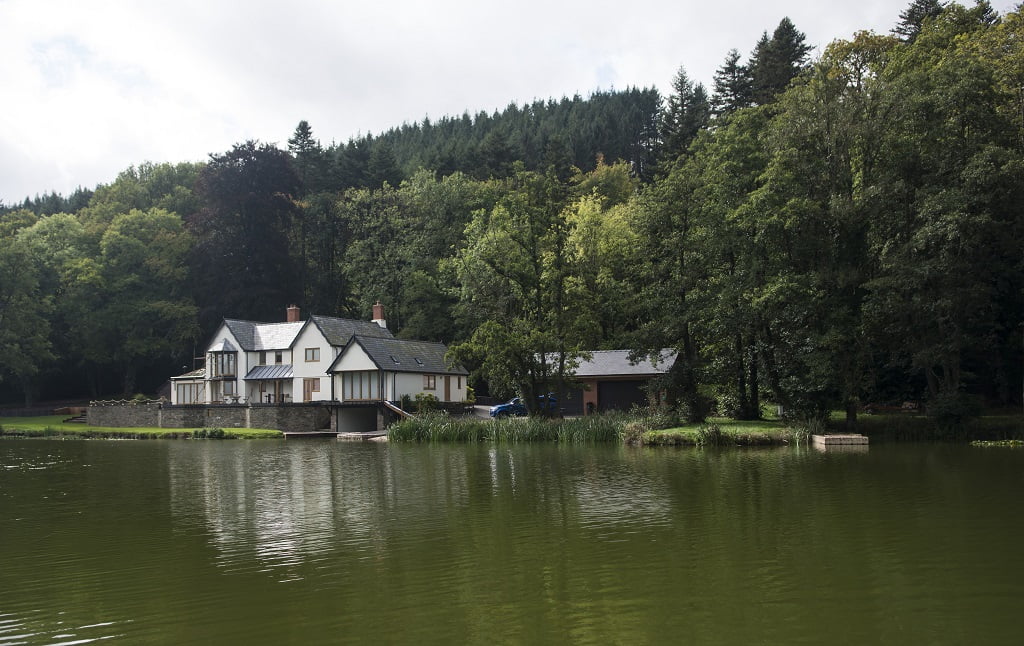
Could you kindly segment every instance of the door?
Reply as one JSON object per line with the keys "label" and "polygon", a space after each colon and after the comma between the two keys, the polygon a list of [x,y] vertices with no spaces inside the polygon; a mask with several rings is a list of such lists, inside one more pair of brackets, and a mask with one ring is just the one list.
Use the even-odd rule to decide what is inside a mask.
{"label": "door", "polygon": [[444,402],[451,402],[451,377],[447,374],[444,379]]}

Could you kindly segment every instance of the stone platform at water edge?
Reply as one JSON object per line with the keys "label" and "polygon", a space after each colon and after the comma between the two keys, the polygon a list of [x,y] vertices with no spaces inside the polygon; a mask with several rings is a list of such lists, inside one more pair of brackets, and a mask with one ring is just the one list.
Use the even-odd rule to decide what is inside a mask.
{"label": "stone platform at water edge", "polygon": [[861,434],[846,433],[844,434],[834,434],[812,435],[812,443],[825,446],[850,445],[867,445],[869,442],[868,437]]}

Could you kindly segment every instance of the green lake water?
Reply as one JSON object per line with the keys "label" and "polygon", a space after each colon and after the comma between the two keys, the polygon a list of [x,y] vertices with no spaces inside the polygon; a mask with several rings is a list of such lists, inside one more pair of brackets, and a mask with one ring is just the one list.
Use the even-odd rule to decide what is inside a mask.
{"label": "green lake water", "polygon": [[933,444],[879,444],[865,453],[822,453],[806,448],[710,451],[619,447],[408,445],[323,441],[93,441],[5,440],[0,442],[0,644],[134,643],[695,644],[1015,644],[1024,642],[1024,450]]}

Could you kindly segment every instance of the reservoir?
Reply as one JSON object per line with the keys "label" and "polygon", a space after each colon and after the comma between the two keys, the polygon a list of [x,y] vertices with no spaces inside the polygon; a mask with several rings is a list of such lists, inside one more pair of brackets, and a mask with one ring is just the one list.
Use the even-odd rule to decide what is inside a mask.
{"label": "reservoir", "polygon": [[1022,638],[1019,614],[1024,588],[1024,450],[945,444],[874,444],[865,452],[823,452],[807,447],[714,450],[550,445],[417,445],[307,441],[113,441],[0,439],[0,644],[146,643],[699,644],[782,643],[1011,644]]}

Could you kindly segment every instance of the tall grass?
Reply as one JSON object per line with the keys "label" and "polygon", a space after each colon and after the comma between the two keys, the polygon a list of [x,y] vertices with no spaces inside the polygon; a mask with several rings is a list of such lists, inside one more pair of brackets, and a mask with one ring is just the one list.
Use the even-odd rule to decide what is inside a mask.
{"label": "tall grass", "polygon": [[619,416],[596,415],[575,419],[549,419],[536,417],[499,419],[493,420],[454,418],[444,413],[432,413],[396,422],[388,430],[388,440],[402,442],[489,442],[502,443],[547,442],[572,443],[576,444],[619,441],[623,422]]}

